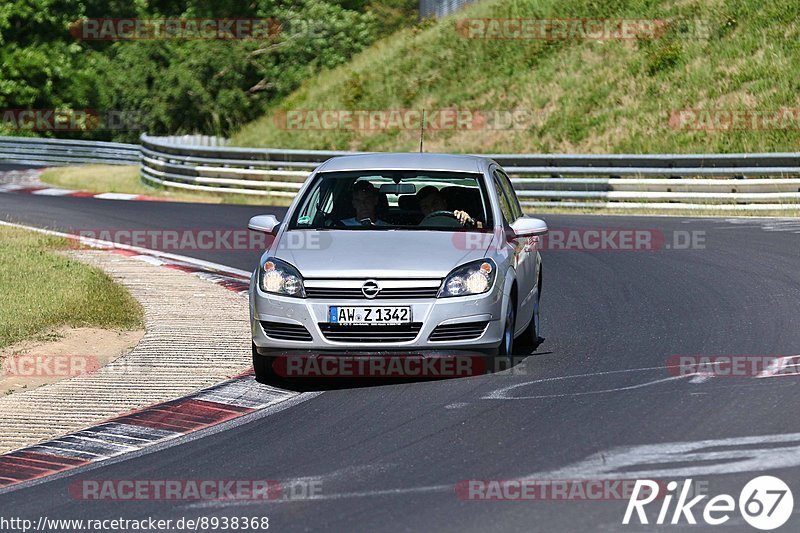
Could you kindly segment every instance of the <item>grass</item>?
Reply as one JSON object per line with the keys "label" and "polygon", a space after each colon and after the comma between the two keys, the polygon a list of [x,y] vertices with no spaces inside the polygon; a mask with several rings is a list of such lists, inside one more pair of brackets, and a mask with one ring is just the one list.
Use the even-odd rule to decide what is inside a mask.
{"label": "grass", "polygon": [[130,330],[143,328],[143,311],[139,303],[121,286],[115,283],[99,269],[85,265],[58,253],[69,246],[66,240],[8,227],[0,227],[0,319],[0,349],[24,339],[33,337],[44,338],[54,329],[63,326]]}
{"label": "grass", "polygon": [[[280,113],[289,110],[342,110],[439,109],[451,107],[474,110],[515,109],[531,110],[531,119],[519,128],[427,131],[427,151],[538,153],[654,153],[796,151],[800,137],[800,126],[795,119],[787,128],[757,131],[689,131],[669,126],[671,110],[702,109],[769,111],[800,108],[800,4],[794,0],[618,0],[610,3],[591,0],[486,0],[442,20],[399,31],[363,51],[349,63],[308,80],[301,88],[278,103],[271,113],[245,126],[232,140],[239,146],[394,151],[415,151],[419,144],[418,130],[289,130],[278,127]],[[670,19],[666,33],[658,39],[610,40],[490,40],[462,38],[456,31],[458,19],[479,18],[553,18]]]}
{"label": "grass", "polygon": [[135,194],[160,198],[171,201],[182,202],[215,203],[258,205],[289,205],[285,198],[255,197],[244,195],[216,193],[200,191],[178,191],[160,187],[152,187],[141,183],[138,166],[98,165],[60,167],[50,168],[43,172],[40,178],[43,182],[57,187],[99,193],[109,192]]}

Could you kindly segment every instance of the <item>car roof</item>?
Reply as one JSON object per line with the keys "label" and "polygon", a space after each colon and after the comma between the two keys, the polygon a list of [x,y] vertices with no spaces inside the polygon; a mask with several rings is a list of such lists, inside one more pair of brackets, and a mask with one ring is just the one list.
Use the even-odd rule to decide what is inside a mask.
{"label": "car roof", "polygon": [[318,168],[318,172],[372,170],[417,170],[467,172],[483,172],[492,161],[480,156],[433,153],[373,153],[356,155],[340,156],[329,159]]}

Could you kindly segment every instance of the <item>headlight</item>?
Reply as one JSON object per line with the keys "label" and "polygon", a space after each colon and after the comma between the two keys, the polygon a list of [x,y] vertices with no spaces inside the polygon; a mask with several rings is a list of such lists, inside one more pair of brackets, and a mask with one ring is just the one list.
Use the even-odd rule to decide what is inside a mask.
{"label": "headlight", "polygon": [[483,293],[487,292],[492,287],[496,274],[496,264],[490,259],[483,259],[460,266],[456,268],[446,277],[437,297],[449,297],[471,295]]}
{"label": "headlight", "polygon": [[302,298],[305,298],[305,292],[302,277],[297,269],[288,263],[271,257],[266,259],[259,269],[259,285],[262,291],[269,293]]}

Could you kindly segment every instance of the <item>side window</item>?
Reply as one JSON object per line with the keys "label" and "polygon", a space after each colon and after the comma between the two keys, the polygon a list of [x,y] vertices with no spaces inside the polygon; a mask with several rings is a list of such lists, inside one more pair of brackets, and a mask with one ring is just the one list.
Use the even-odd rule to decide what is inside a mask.
{"label": "side window", "polygon": [[296,227],[298,228],[314,226],[322,223],[325,217],[331,213],[333,208],[334,183],[332,183],[328,180],[322,180],[315,185],[299,209],[296,216]]}
{"label": "side window", "polygon": [[494,173],[498,174],[498,178],[508,198],[514,216],[513,220],[520,218],[523,214],[520,204],[509,178],[505,173],[497,169]]}
{"label": "side window", "polygon": [[494,185],[497,192],[498,201],[506,223],[509,224],[516,219],[512,210],[510,204],[502,186],[497,172],[493,172],[494,180]]}
{"label": "side window", "polygon": [[321,187],[317,186],[301,208],[297,220],[297,224],[299,227],[312,225],[319,208],[320,195]]}

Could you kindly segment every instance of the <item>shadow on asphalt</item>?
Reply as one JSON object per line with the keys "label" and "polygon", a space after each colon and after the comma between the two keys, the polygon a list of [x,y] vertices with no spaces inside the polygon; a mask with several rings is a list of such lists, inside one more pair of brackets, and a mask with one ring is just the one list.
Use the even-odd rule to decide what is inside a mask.
{"label": "shadow on asphalt", "polygon": [[[360,377],[336,378],[332,377],[324,378],[299,378],[293,379],[276,376],[272,377],[264,384],[285,390],[297,392],[312,392],[379,387],[386,386],[466,379],[471,377],[488,376],[495,374],[504,375],[503,372],[509,372],[513,374],[515,369],[519,369],[528,358],[554,354],[549,351],[535,351],[538,345],[531,352],[514,357],[514,366],[503,370],[488,368],[479,374],[460,377],[453,377],[449,376],[441,377]],[[541,339],[539,345],[542,343],[543,339]]]}

